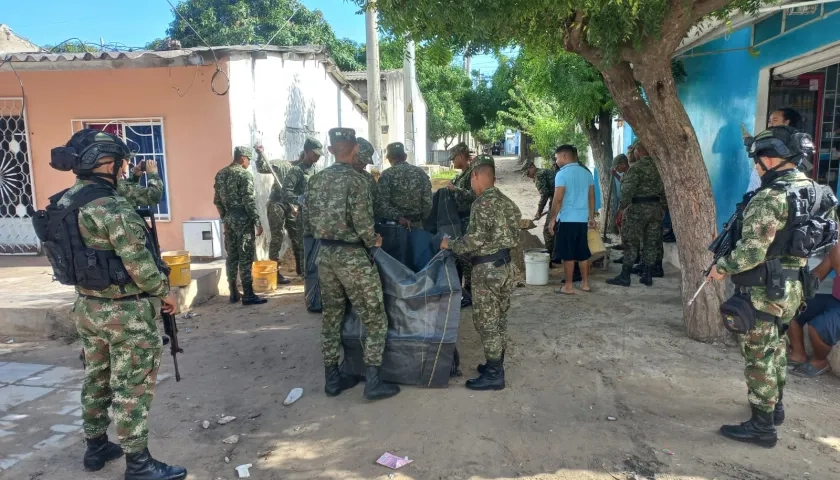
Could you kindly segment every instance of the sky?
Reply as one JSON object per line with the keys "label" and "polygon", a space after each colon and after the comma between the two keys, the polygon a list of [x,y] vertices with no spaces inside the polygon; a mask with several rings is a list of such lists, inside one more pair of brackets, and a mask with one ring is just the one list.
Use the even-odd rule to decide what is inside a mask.
{"label": "sky", "polygon": [[[174,14],[166,0],[145,0],[141,3],[124,0],[86,0],[82,2],[66,0],[0,0],[4,4],[0,10],[0,23],[6,24],[19,35],[38,45],[56,44],[74,37],[93,43],[120,43],[130,47],[142,47],[151,40],[164,37]],[[339,38],[349,38],[358,42],[365,42],[365,23],[363,15],[356,15],[358,8],[355,4],[342,0],[300,0],[310,10],[320,9]],[[492,74],[497,65],[492,56],[475,56],[472,61],[472,68],[486,75]]]}

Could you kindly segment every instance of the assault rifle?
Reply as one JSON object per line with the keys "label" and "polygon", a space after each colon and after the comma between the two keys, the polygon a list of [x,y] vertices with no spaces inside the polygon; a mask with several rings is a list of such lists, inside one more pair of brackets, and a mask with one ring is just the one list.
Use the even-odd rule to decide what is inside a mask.
{"label": "assault rifle", "polygon": [[[172,356],[174,365],[176,382],[181,380],[177,359],[177,353],[183,353],[183,349],[179,345],[177,334],[178,330],[175,316],[162,310],[160,312],[164,328],[164,332],[169,338],[170,352]],[[166,271],[164,273],[168,275],[168,271],[162,261],[161,254],[154,213],[149,208],[136,210],[141,217],[150,219],[150,225],[149,229],[151,236],[154,249],[154,254],[159,263]]]}
{"label": "assault rifle", "polygon": [[736,206],[736,211],[724,225],[722,231],[711,243],[708,247],[708,250],[713,253],[713,260],[709,266],[703,273],[703,282],[686,305],[690,307],[708,283],[707,278],[712,269],[719,259],[724,257],[731,253],[735,246],[740,236],[741,226],[741,217],[745,208],[753,194],[747,194],[742,202]]}

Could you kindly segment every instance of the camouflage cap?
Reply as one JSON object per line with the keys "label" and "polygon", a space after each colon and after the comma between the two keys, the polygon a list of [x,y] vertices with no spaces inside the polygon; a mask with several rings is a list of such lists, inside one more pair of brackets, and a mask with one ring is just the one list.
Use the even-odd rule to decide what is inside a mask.
{"label": "camouflage cap", "polygon": [[304,146],[304,151],[311,151],[323,157],[323,147],[322,143],[318,140],[309,136],[305,141]]}
{"label": "camouflage cap", "polygon": [[520,171],[523,173],[523,176],[527,176],[528,172],[531,167],[536,167],[536,166],[533,160],[529,159],[527,159],[523,165]]}
{"label": "camouflage cap", "polygon": [[373,162],[374,149],[371,143],[365,139],[361,137],[356,137],[356,142],[359,147],[356,156],[357,161],[367,165],[371,165],[375,162]]}
{"label": "camouflage cap", "polygon": [[477,156],[472,163],[473,167],[477,167],[483,165],[492,165],[495,169],[495,162],[493,157],[489,155],[482,154]]}
{"label": "camouflage cap", "polygon": [[355,130],[348,128],[334,128],[329,130],[330,143],[333,144],[341,142],[356,142]]}
{"label": "camouflage cap", "polygon": [[613,169],[614,168],[621,165],[630,163],[629,162],[627,156],[624,154],[620,154],[616,156],[615,155],[612,165]]}
{"label": "camouflage cap", "polygon": [[246,146],[237,146],[234,150],[234,158],[238,158],[242,156],[248,157],[249,159],[253,157],[253,148]]}
{"label": "camouflage cap", "polygon": [[456,145],[450,149],[450,157],[454,157],[461,154],[467,154],[468,156],[473,153],[474,153],[465,142],[461,142]]}
{"label": "camouflage cap", "polygon": [[386,148],[386,157],[390,158],[394,156],[402,156],[406,155],[405,148],[404,144],[400,142],[396,142],[389,144]]}

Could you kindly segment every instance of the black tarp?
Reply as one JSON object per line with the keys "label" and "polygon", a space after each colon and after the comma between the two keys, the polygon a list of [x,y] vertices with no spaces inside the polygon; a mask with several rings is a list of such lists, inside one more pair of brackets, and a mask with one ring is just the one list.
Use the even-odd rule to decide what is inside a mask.
{"label": "black tarp", "polygon": [[[460,318],[461,289],[456,272],[454,257],[449,251],[440,252],[420,271],[416,273],[380,249],[374,249],[374,260],[379,270],[383,288],[385,307],[389,325],[381,373],[383,381],[427,387],[447,387],[456,353],[455,349]],[[345,357],[342,369],[349,374],[364,375],[364,368],[362,348],[365,336],[364,327],[351,307],[345,315],[342,336]]]}
{"label": "black tarp", "polygon": [[310,312],[321,312],[322,310],[320,291],[318,280],[318,269],[316,261],[320,246],[320,242],[312,237],[304,237],[305,289],[305,301],[307,308]]}
{"label": "black tarp", "polygon": [[468,219],[468,214],[464,219],[459,215],[453,192],[445,188],[441,188],[433,194],[433,200],[431,213],[428,219],[424,223],[424,229],[432,234],[442,233],[451,237],[456,238],[462,236],[466,229],[464,228]]}

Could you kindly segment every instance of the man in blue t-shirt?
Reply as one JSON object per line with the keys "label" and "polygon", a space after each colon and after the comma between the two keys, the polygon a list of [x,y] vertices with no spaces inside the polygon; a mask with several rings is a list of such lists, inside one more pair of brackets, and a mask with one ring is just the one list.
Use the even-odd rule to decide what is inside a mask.
{"label": "man in blue t-shirt", "polygon": [[[593,175],[586,167],[579,162],[577,150],[573,145],[562,145],[555,150],[555,160],[559,169],[555,177],[555,192],[552,204],[550,228],[555,231],[555,245],[553,257],[554,262],[564,261],[564,269],[567,280],[573,278],[575,262],[579,264],[582,278],[581,289],[589,292],[589,259],[591,255],[588,244],[588,227],[595,227],[595,193]],[[573,282],[567,281],[559,293],[574,294]]]}

